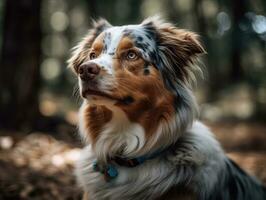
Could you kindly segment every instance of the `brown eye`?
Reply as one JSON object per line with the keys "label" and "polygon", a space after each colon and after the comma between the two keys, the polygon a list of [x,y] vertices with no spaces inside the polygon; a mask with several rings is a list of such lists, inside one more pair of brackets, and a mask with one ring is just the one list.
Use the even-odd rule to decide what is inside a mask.
{"label": "brown eye", "polygon": [[91,52],[89,57],[90,57],[91,60],[96,58],[97,57],[96,54],[97,53]]}
{"label": "brown eye", "polygon": [[128,60],[136,60],[138,57],[137,53],[133,51],[129,51],[126,57]]}

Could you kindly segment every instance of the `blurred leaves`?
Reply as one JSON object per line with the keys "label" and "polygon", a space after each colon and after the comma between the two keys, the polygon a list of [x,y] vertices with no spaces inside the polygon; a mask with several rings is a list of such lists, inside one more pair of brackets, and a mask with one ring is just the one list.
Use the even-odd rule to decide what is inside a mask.
{"label": "blurred leaves", "polygon": [[[7,134],[13,136],[0,136],[0,171],[1,169],[0,178],[0,199],[40,199],[44,200],[53,199],[80,199],[81,192],[76,185],[74,176],[73,175],[73,164],[79,158],[80,149],[67,144],[68,143],[58,140],[46,133],[32,133],[25,135],[25,133],[0,133],[5,135]],[[10,141],[13,141],[12,146],[10,146]],[[8,143],[10,148],[6,148]]]}
{"label": "blurred leaves", "polygon": [[[74,164],[80,155],[80,146],[74,136],[72,131],[71,133],[66,129],[62,129],[57,133],[33,132],[29,133],[21,132],[14,132],[0,131],[0,199],[25,199],[29,200],[72,199],[81,199],[82,192],[75,182],[75,178],[73,174],[73,170]],[[209,125],[219,139],[231,158],[233,159],[251,174],[258,177],[266,183],[266,175],[265,171],[266,163],[265,155],[266,149],[265,145],[266,137],[266,126],[255,123],[209,123]]]}

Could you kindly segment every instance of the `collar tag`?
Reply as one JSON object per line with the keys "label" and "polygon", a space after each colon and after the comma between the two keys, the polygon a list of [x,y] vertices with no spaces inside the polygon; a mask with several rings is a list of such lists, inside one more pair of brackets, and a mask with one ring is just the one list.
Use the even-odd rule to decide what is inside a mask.
{"label": "collar tag", "polygon": [[94,161],[93,164],[93,170],[101,173],[104,175],[104,179],[108,182],[113,179],[117,177],[118,175],[118,171],[114,165],[110,164],[108,164],[101,169],[100,168],[97,161]]}
{"label": "collar tag", "polygon": [[[121,166],[124,166],[132,168],[137,166],[141,164],[150,159],[152,159],[156,157],[165,151],[165,149],[163,150],[159,150],[156,152],[150,155],[142,156],[135,158],[131,158],[133,159],[118,157],[110,158],[109,162],[113,162]],[[114,164],[109,163],[106,165],[99,165],[98,161],[96,159],[92,164],[93,169],[94,171],[102,173],[104,176],[104,178],[107,182],[110,181],[118,176],[118,171]]]}

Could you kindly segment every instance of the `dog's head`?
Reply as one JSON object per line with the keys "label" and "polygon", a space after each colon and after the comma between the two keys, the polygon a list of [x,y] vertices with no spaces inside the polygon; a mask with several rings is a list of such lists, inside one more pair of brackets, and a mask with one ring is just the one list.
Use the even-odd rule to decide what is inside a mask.
{"label": "dog's head", "polygon": [[109,153],[111,148],[118,148],[112,151],[118,151],[130,155],[147,152],[160,146],[166,146],[176,141],[180,135],[193,121],[196,113],[197,107],[190,89],[190,82],[193,77],[194,62],[198,55],[205,52],[197,39],[197,35],[186,30],[179,29],[168,23],[163,22],[157,18],[150,18],[138,25],[112,26],[105,20],[98,20],[88,34],[75,49],[69,61],[70,66],[78,77],[80,92],[85,101],[81,110],[82,130],[94,146],[102,140],[109,141]]}

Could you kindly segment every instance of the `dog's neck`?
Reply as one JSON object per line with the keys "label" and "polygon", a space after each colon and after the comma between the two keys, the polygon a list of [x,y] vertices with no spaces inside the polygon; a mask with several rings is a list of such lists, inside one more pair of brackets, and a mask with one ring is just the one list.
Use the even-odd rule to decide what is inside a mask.
{"label": "dog's neck", "polygon": [[[139,124],[130,122],[127,117],[125,113],[120,109],[108,102],[108,104],[105,102],[98,102],[95,105],[94,102],[84,102],[80,110],[80,122],[79,126],[81,134],[85,140],[86,143],[92,144],[92,149],[95,154],[96,158],[101,162],[107,162],[108,158],[113,157],[119,155],[127,157],[135,157],[139,156],[139,151],[144,145],[144,141],[145,133],[143,129]],[[107,122],[103,123],[101,119],[102,117],[107,115],[105,112],[104,108],[111,111],[111,119]],[[97,135],[94,140],[94,131],[97,132],[96,128],[92,130],[92,126],[97,124],[99,126],[99,130],[101,130],[96,133]],[[96,107],[97,109],[93,108]]]}
{"label": "dog's neck", "polygon": [[[193,190],[198,191],[198,185],[193,185],[195,181],[202,183],[206,187],[206,191],[210,190],[217,179],[213,177],[223,169],[223,161],[224,157],[220,147],[210,134],[207,128],[195,121],[192,128],[182,135],[170,150],[163,153],[154,158],[147,161],[135,168],[124,167],[117,165],[118,176],[110,182],[104,180],[103,174],[94,172],[91,167],[96,158],[96,155],[90,146],[84,149],[83,156],[77,170],[80,179],[83,185],[90,190],[93,199],[100,198],[105,195],[109,195],[110,199],[156,199],[174,186],[180,184],[186,186],[187,189],[193,188]],[[198,167],[202,167],[207,165],[207,171],[196,171]],[[200,176],[194,176],[194,172],[199,173]],[[164,196],[168,199],[168,195]]]}
{"label": "dog's neck", "polygon": [[162,154],[166,154],[167,151],[171,150],[171,147],[167,147],[169,148],[161,149],[157,150],[156,152],[145,155],[138,157],[132,158],[120,157],[118,156],[112,157],[108,159],[108,163],[103,164],[99,163],[97,159],[95,160],[94,161],[93,165],[93,169],[95,172],[99,172],[103,174],[104,177],[107,182],[114,179],[118,176],[119,173],[117,169],[117,166],[125,167],[129,168],[133,168],[138,166],[144,163],[149,160],[154,159],[162,155]]}
{"label": "dog's neck", "polygon": [[[80,110],[80,125],[79,123],[80,132],[87,143],[92,144],[92,149],[96,157],[99,162],[107,164],[109,159],[117,156],[127,158],[135,158],[149,155],[161,149],[164,149],[177,141],[180,136],[181,132],[178,128],[177,120],[174,118],[170,122],[160,124],[155,132],[147,138],[144,128],[138,123],[131,122],[128,118],[125,112],[118,107],[111,103],[103,102],[96,104],[84,102]],[[111,118],[103,124],[104,119],[109,114],[104,112],[111,112]],[[92,131],[95,131],[97,135],[95,137]],[[99,131],[95,130],[99,126]]]}

